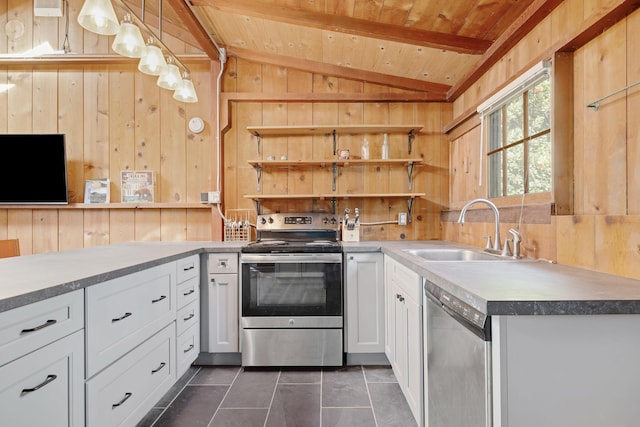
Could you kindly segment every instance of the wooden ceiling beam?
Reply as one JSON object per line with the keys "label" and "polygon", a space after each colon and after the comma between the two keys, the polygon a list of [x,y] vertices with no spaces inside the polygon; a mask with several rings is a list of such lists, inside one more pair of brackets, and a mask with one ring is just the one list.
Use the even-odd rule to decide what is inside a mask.
{"label": "wooden ceiling beam", "polygon": [[[162,27],[163,32],[183,41],[187,44],[196,48],[201,49],[201,48],[198,42],[191,33],[188,28],[180,26],[166,20],[163,20]],[[157,33],[157,23],[160,18],[156,15],[151,13],[147,10],[145,13],[145,25],[146,25]],[[142,20],[142,10],[140,6],[129,1],[123,1],[126,5],[136,16]],[[115,6],[119,5],[116,1]]]}
{"label": "wooden ceiling beam", "polygon": [[407,78],[351,68],[285,56],[262,53],[240,48],[232,47],[228,47],[227,50],[228,55],[255,62],[279,66],[314,73],[334,76],[354,80],[384,85],[397,88],[413,90],[432,93],[432,101],[444,101],[447,93],[451,86],[442,84]]}
{"label": "wooden ceiling beam", "polygon": [[[190,0],[193,6],[213,8],[220,11],[290,24],[378,39],[413,45],[447,50],[462,53],[480,55],[487,51],[493,43],[486,40],[419,29],[329,14],[308,11],[277,6],[266,6],[258,0]],[[174,2],[182,0],[170,0]]]}
{"label": "wooden ceiling beam", "polygon": [[534,0],[517,19],[500,36],[468,73],[460,79],[456,85],[452,87],[448,94],[447,99],[453,100],[459,96],[466,90],[496,63],[527,34],[557,7],[563,0]]}
{"label": "wooden ceiling beam", "polygon": [[179,16],[186,28],[188,28],[191,33],[197,41],[200,47],[211,60],[219,60],[219,51],[215,44],[215,43],[186,2],[187,0],[167,0],[169,5],[174,9],[175,13]]}

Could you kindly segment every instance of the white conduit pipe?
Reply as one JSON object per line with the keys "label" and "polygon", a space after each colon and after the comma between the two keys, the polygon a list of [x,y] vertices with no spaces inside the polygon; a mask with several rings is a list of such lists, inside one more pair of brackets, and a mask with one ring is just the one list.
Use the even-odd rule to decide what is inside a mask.
{"label": "white conduit pipe", "polygon": [[[216,189],[220,195],[220,202],[222,201],[221,180],[221,170],[222,166],[221,161],[221,135],[220,112],[221,82],[227,58],[225,49],[218,49],[220,54],[219,56],[220,60],[220,71],[217,78],[216,91],[216,157]],[[226,224],[227,220],[221,209],[221,203],[217,203],[217,208],[220,216]]]}

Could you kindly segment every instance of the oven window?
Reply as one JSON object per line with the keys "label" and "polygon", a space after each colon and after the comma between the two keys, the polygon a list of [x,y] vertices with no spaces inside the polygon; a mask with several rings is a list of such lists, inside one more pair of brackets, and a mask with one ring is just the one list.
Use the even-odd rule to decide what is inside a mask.
{"label": "oven window", "polygon": [[294,316],[341,315],[342,299],[341,263],[248,263],[242,264],[243,310],[243,316]]}

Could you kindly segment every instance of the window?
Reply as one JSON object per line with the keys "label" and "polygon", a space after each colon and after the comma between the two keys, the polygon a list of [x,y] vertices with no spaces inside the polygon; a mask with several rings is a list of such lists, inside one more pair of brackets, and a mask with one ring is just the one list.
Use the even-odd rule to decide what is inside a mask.
{"label": "window", "polygon": [[487,138],[488,190],[488,196],[492,198],[526,194],[548,192],[552,191],[551,134],[551,102],[550,79],[547,74],[543,74],[527,84],[513,96],[494,105],[484,117]]}

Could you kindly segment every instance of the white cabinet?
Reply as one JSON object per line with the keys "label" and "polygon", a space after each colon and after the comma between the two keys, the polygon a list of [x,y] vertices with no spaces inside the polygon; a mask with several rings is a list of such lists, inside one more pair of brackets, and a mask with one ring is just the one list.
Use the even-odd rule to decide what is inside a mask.
{"label": "white cabinet", "polygon": [[422,341],[422,291],[420,275],[387,256],[385,256],[385,352],[409,406],[418,424],[422,426],[423,382]]}
{"label": "white cabinet", "polygon": [[375,253],[345,253],[344,269],[345,295],[345,352],[350,353],[384,353],[385,349],[384,299],[383,254],[379,252]]}
{"label": "white cabinet", "polygon": [[84,401],[84,321],[83,290],[72,292],[0,313],[0,424],[10,426],[83,426],[85,414]]}
{"label": "white cabinet", "polygon": [[204,313],[201,338],[204,351],[211,353],[227,353],[239,351],[239,317],[238,312],[239,308],[238,269],[238,262],[237,253],[220,253],[218,254],[210,254],[208,260],[208,283],[203,289],[203,296],[202,301]]}
{"label": "white cabinet", "polygon": [[115,360],[128,352],[162,328],[176,319],[176,262],[171,262],[104,282],[86,289],[86,318],[87,378],[90,378]]}
{"label": "white cabinet", "polygon": [[199,331],[200,319],[200,255],[194,255],[177,261],[177,306],[178,310],[176,318],[176,354],[177,366],[176,375],[178,379],[187,371],[189,367],[196,359],[200,351],[200,335]]}
{"label": "white cabinet", "polygon": [[116,426],[135,426],[140,420],[176,381],[175,368],[176,364],[175,351],[175,325],[171,323],[123,357],[115,362],[98,375],[88,380],[86,385],[87,411],[87,427],[99,426],[111,427]]}
{"label": "white cabinet", "polygon": [[0,313],[0,366],[12,361],[32,351],[42,347],[60,338],[84,328],[84,315],[83,290],[78,290]]}

